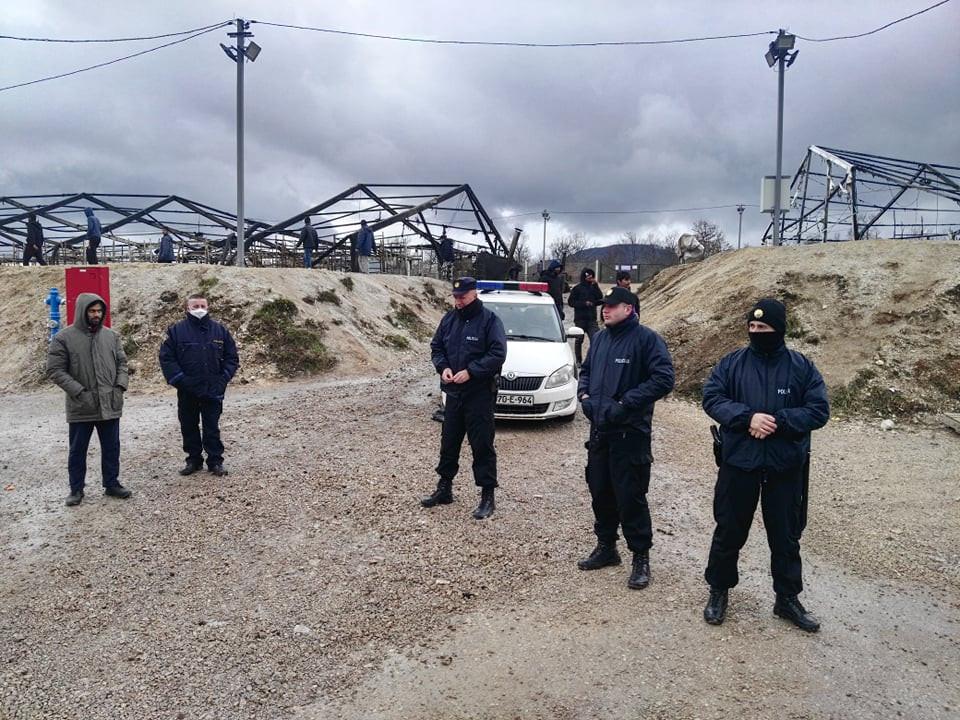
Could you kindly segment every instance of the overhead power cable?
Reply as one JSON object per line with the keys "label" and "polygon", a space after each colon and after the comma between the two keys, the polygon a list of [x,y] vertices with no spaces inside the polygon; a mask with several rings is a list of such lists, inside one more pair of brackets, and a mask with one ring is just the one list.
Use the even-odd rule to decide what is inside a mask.
{"label": "overhead power cable", "polygon": [[[741,205],[745,207],[758,207],[757,204],[734,204],[684,208],[628,210],[593,210],[571,211],[556,211],[550,210],[550,215],[616,215],[651,214],[682,212],[690,212],[711,210],[736,208]],[[531,212],[500,216],[494,219],[507,219],[530,216],[541,216],[541,211]]]}
{"label": "overhead power cable", "polygon": [[37,37],[28,37],[8,35],[0,35],[0,40],[10,40],[28,42],[63,43],[114,43],[161,39],[194,33],[223,26],[232,21],[226,20],[217,23],[196,28],[164,34],[134,37],[107,38],[93,39],[72,39]]}
{"label": "overhead power cable", "polygon": [[11,85],[0,88],[0,92],[14,89],[74,75],[107,66],[157,51],[187,41],[214,31],[229,24],[229,20],[211,27],[186,37],[125,56],[86,67],[71,71]]}
{"label": "overhead power cable", "polygon": [[316,27],[280,23],[258,20],[254,20],[250,22],[268,26],[345,36],[413,43],[447,45],[541,48],[572,48],[618,46],[639,46],[677,44],[743,38],[778,34],[775,30],[736,34],[653,40],[598,41],[555,43],[547,43],[506,41],[443,39],[375,34]]}
{"label": "overhead power cable", "polygon": [[943,5],[944,5],[952,0],[940,0],[942,1],[906,16],[897,19],[872,30],[858,34],[821,38],[812,38],[796,34],[796,38],[811,42],[829,42],[834,41],[860,38],[875,34],[892,26],[923,14]]}

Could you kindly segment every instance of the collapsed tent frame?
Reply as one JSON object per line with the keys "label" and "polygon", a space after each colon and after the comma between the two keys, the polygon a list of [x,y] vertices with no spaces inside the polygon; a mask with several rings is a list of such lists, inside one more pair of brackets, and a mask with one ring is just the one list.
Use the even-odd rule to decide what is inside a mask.
{"label": "collapsed tent frame", "polygon": [[[810,145],[791,184],[789,206],[781,213],[781,242],[820,242],[865,239],[878,236],[897,238],[957,238],[960,227],[960,167],[906,160],[858,152]],[[764,245],[771,239],[772,219],[763,235]]]}
{"label": "collapsed tent frame", "polygon": [[[317,265],[357,268],[355,246],[361,220],[366,220],[386,254],[412,255],[437,254],[444,233],[452,240],[460,255],[483,252],[500,257],[513,257],[517,248],[517,235],[508,246],[469,184],[359,184],[278,222],[245,218],[245,250],[251,254],[250,265],[296,265],[299,254],[296,247],[305,218],[311,217],[321,243],[312,260]],[[101,219],[104,242],[100,248],[110,261],[149,260],[164,227],[172,233],[181,260],[196,262],[229,262],[231,246],[226,242],[236,230],[236,214],[175,195],[73,193],[69,194],[0,197],[0,253],[12,257],[26,242],[26,219],[33,213],[45,223],[45,255],[55,263],[83,262],[80,252],[87,236],[83,208],[92,207]]]}

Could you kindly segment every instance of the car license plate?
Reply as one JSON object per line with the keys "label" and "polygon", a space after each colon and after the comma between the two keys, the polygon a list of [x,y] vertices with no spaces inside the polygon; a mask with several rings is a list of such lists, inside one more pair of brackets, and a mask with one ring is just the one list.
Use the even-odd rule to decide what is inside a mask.
{"label": "car license plate", "polygon": [[534,405],[534,395],[525,395],[505,394],[501,393],[498,394],[497,403],[499,405]]}

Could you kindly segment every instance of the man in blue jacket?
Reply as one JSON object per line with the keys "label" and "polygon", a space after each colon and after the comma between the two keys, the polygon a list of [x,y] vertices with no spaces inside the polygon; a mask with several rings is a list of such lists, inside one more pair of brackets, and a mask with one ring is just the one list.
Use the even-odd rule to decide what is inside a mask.
{"label": "man in blue jacket", "polygon": [[101,237],[102,233],[100,220],[95,216],[92,208],[87,208],[84,210],[87,221],[87,231],[86,235],[88,244],[86,251],[86,258],[87,264],[93,265],[98,264],[98,256],[97,252],[98,248],[101,243]]}
{"label": "man in blue jacket", "polygon": [[439,480],[435,492],[420,501],[424,508],[453,503],[452,484],[459,467],[459,457],[464,435],[468,437],[473,456],[473,472],[476,485],[481,488],[481,499],[472,516],[479,520],[489,517],[495,510],[494,489],[498,486],[496,462],[494,412],[497,395],[497,377],[506,358],[507,348],[506,336],[502,322],[496,314],[484,306],[477,296],[476,279],[464,276],[453,283],[454,308],[443,317],[431,342],[432,362],[440,377],[446,400],[437,470]]}
{"label": "man in blue jacket", "polygon": [[759,498],[771,554],[771,570],[776,598],[773,612],[808,632],[816,632],[821,624],[801,604],[797,595],[803,590],[799,539],[805,524],[811,431],[823,427],[829,419],[829,403],[823,378],[813,363],[801,353],[785,348],[786,307],[775,299],[758,300],[747,316],[750,345],[724,356],[715,367],[703,390],[703,410],[721,425],[721,452],[713,507],[716,524],[705,575],[711,593],[703,614],[707,623],[718,625],[723,622],[728,602],[728,589],[738,585],[738,553],[745,543]]}
{"label": "man in blue jacket", "polygon": [[311,223],[311,219],[308,215],[304,220],[304,226],[294,247],[294,250],[302,244],[304,249],[304,258],[303,262],[304,268],[308,269],[312,268],[312,261],[313,251],[319,247],[319,240],[317,232]]}
{"label": "man in blue jacket", "polygon": [[368,226],[366,220],[361,220],[361,227],[357,235],[356,246],[358,265],[360,273],[369,273],[369,262],[370,258],[377,250],[373,232]]}
{"label": "man in blue jacket", "polygon": [[596,334],[581,368],[578,391],[584,414],[591,422],[586,475],[595,519],[594,528],[598,543],[589,556],[578,563],[580,570],[593,570],[621,563],[616,546],[618,525],[633,556],[632,568],[627,585],[633,589],[646,588],[650,581],[649,552],[652,545],[652,523],[646,497],[651,476],[651,426],[655,402],[668,394],[674,387],[674,371],[671,357],[662,338],[652,330],[640,324],[634,310],[632,293],[621,287],[613,287],[602,298],[602,312],[605,329]]}
{"label": "man in blue jacket", "polygon": [[157,263],[174,263],[176,258],[173,239],[168,228],[163,228],[163,232],[157,250]]}
{"label": "man in blue jacket", "polygon": [[186,304],[187,317],[170,327],[159,351],[160,366],[167,382],[177,388],[178,414],[183,440],[183,448],[187,455],[186,465],[179,474],[187,476],[203,468],[203,450],[207,452],[207,465],[210,472],[219,477],[228,473],[223,466],[223,446],[220,436],[219,424],[226,387],[238,370],[239,359],[235,342],[227,328],[209,316],[207,299],[201,293],[188,296]]}

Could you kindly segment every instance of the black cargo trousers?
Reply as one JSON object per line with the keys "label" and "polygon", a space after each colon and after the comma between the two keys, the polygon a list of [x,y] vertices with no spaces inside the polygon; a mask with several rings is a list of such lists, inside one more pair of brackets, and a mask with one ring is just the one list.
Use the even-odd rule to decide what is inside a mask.
{"label": "black cargo trousers", "polygon": [[599,433],[592,427],[590,438],[586,445],[588,451],[586,481],[591,494],[594,517],[594,531],[600,543],[615,544],[619,527],[630,550],[635,553],[647,554],[652,545],[652,524],[647,498],[651,473],[650,437],[644,434],[627,432]]}
{"label": "black cargo trousers", "polygon": [[495,434],[494,411],[497,393],[495,380],[478,386],[446,393],[439,459],[436,470],[441,480],[452,482],[459,469],[459,459],[464,436],[468,438],[473,456],[473,472],[476,485],[483,488],[497,488],[497,460],[494,442]]}
{"label": "black cargo trousers", "polygon": [[806,522],[806,477],[809,469],[803,467],[777,472],[765,470],[743,470],[724,463],[719,469],[713,504],[716,526],[713,536],[705,578],[710,586],[717,589],[727,589],[736,586],[739,580],[737,564],[740,550],[746,542],[759,499],[771,555],[771,571],[775,593],[790,596],[802,593],[802,568],[800,552],[800,538]]}

